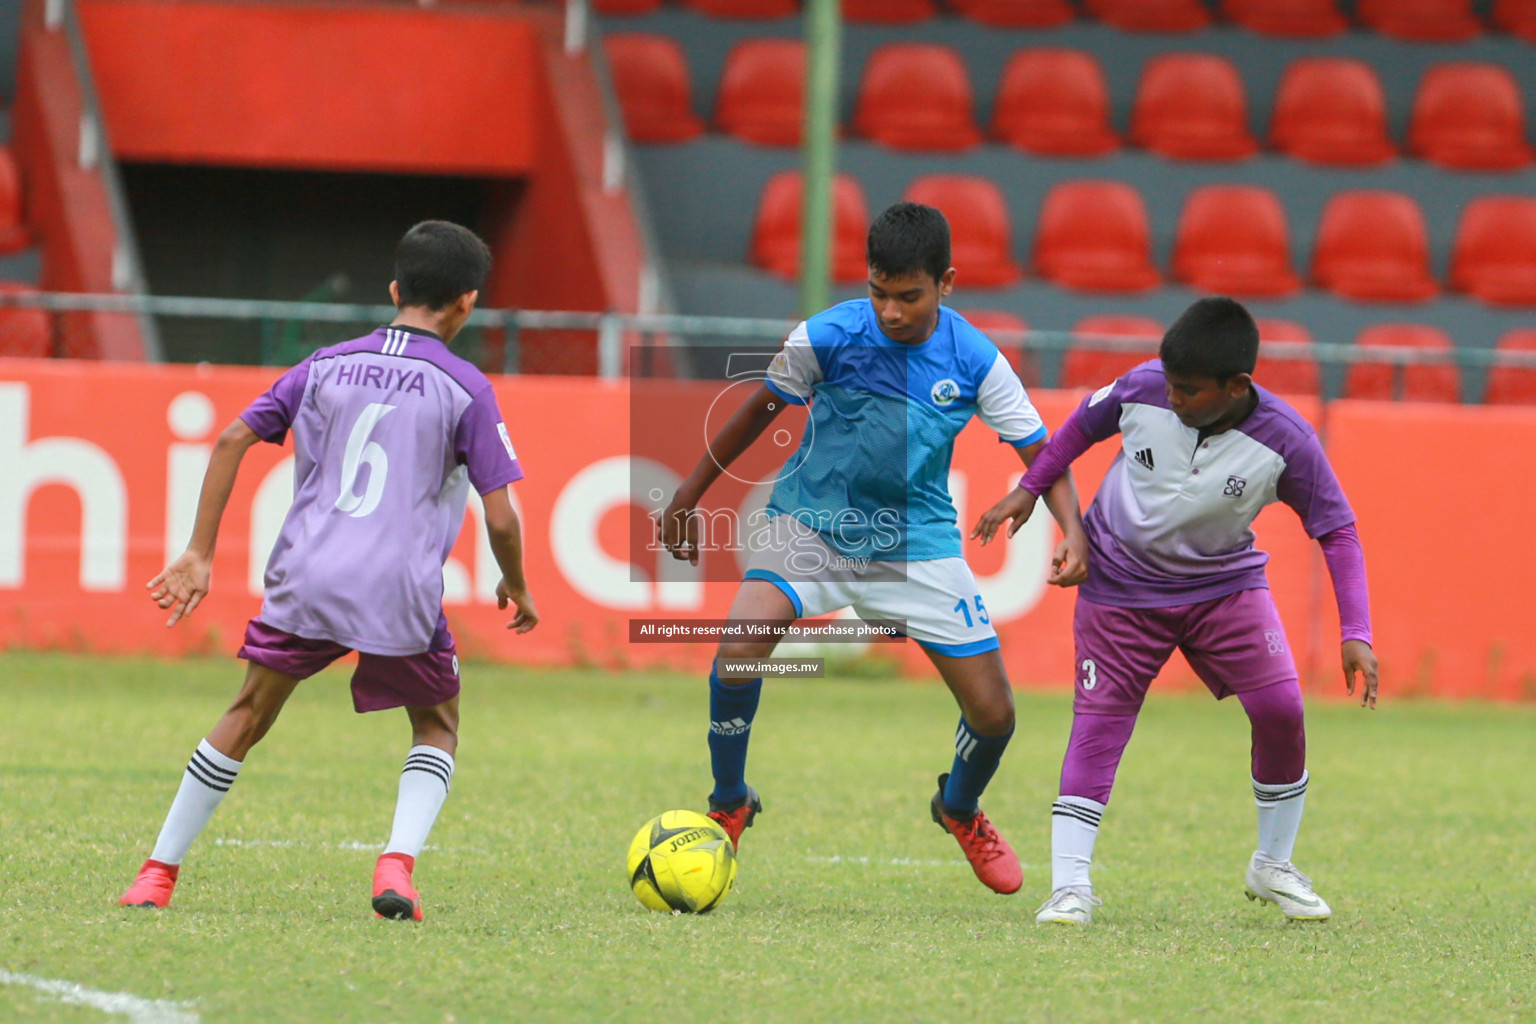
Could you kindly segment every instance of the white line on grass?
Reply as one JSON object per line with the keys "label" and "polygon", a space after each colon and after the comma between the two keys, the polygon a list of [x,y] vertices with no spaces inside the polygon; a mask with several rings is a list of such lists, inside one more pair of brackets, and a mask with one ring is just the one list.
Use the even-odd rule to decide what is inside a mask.
{"label": "white line on grass", "polygon": [[[842,855],[822,856],[812,855],[806,859],[813,863],[838,865],[842,864],[867,866],[934,867],[970,867],[965,859],[924,859],[908,857],[894,857],[846,856]],[[1048,866],[1042,865],[1020,865],[1026,870],[1043,870]]]}
{"label": "white line on grass", "polygon": [[[328,843],[311,843],[288,840],[225,838],[215,838],[214,845],[221,847],[335,849],[351,851],[382,851],[386,844],[382,842],[344,841]],[[426,850],[437,850],[448,849],[429,844],[422,849]]]}
{"label": "white line on grass", "polygon": [[200,1017],[186,1008],[192,1004],[160,1000],[150,1000],[125,993],[113,993],[90,989],[73,982],[47,979],[25,974],[13,973],[0,968],[0,984],[25,986],[35,989],[64,1003],[89,1007],[111,1014],[126,1016],[132,1024],[199,1024]]}

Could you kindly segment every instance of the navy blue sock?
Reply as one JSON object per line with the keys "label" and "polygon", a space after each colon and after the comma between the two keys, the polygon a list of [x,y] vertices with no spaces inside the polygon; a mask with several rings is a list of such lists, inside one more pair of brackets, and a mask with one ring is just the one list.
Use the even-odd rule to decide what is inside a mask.
{"label": "navy blue sock", "polygon": [[708,740],[715,786],[710,799],[719,804],[728,804],[744,798],[747,793],[744,775],[751,726],[758,708],[763,680],[758,678],[739,685],[729,685],[722,681],[712,665],[710,676],[710,729]]}
{"label": "navy blue sock", "polygon": [[1012,728],[1005,734],[997,736],[983,736],[975,732],[962,716],[955,739],[956,757],[944,789],[943,802],[948,813],[958,816],[969,816],[976,811],[980,797],[995,773],[1001,757],[1013,734]]}

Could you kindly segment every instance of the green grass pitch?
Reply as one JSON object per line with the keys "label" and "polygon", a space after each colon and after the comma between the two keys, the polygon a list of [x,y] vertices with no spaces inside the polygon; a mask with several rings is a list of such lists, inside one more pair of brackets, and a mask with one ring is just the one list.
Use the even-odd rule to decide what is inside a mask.
{"label": "green grass pitch", "polygon": [[172,1004],[205,1022],[741,1021],[1470,1022],[1536,1021],[1536,708],[1393,701],[1389,679],[1380,711],[1315,701],[1309,712],[1311,787],[1297,859],[1335,909],[1326,925],[1296,925],[1242,898],[1242,870],[1254,840],[1245,722],[1236,702],[1156,694],[1144,712],[1100,836],[1096,883],[1105,903],[1090,930],[1035,926],[1032,912],[1048,891],[1049,808],[1071,713],[1067,694],[1020,694],[1018,732],[984,804],[1026,863],[1026,890],[1010,898],[984,891],[927,812],[936,774],[947,768],[956,710],[937,683],[843,679],[768,684],[755,731],[750,774],[768,808],[745,838],[737,889],[713,915],[669,917],[642,909],[625,885],[624,849],[639,824],[668,807],[701,807],[708,786],[704,682],[671,674],[467,667],[459,769],[452,793],[416,873],[428,918],[422,925],[374,920],[367,901],[373,860],[387,833],[408,733],[403,713],[352,715],[344,673],[335,669],[303,685],[188,858],[173,907],[162,913],[119,909],[114,902],[148,852],[190,751],[232,696],[242,669],[232,660],[161,662],[10,653],[0,659],[0,966],[0,1021],[124,1020],[41,991],[21,975]]}

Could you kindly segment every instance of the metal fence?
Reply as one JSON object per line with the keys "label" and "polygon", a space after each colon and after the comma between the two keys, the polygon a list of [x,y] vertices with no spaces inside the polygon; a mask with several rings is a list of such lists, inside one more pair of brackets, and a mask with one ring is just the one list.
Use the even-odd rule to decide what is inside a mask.
{"label": "metal fence", "polygon": [[[383,305],[151,296],[0,292],[0,354],[75,357],[91,354],[80,334],[105,317],[152,317],[168,361],[289,366],[319,347],[366,333],[394,318],[395,308]],[[581,374],[614,378],[637,370],[651,375],[712,376],[715,370],[686,358],[662,358],[658,355],[743,344],[776,344],[793,328],[795,320],[658,314],[633,314],[479,308],[451,347],[487,372]],[[1307,344],[1265,342],[1263,356],[1278,360],[1311,360],[1323,368],[1325,395],[1337,398],[1345,368],[1358,362],[1390,365],[1400,394],[1402,373],[1410,366],[1451,366],[1479,381],[1492,366],[1536,370],[1536,352],[1459,348],[1450,352],[1321,342]],[[1063,354],[1076,348],[1116,353],[1155,354],[1159,339],[1038,330],[1018,331],[996,330],[988,333],[1018,367],[1029,367],[1029,384],[1059,386]]]}

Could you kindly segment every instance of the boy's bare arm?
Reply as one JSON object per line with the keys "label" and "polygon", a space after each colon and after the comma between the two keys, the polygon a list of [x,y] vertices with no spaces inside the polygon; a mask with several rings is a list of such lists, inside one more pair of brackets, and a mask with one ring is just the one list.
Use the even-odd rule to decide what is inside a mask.
{"label": "boy's bare arm", "polygon": [[507,627],[519,633],[527,633],[538,624],[539,617],[529,594],[523,568],[521,526],[506,486],[491,491],[482,496],[486,528],[491,549],[502,575],[497,587],[498,608],[505,609],[510,602],[516,609],[516,615]]}
{"label": "boy's bare arm", "polygon": [[200,492],[192,537],[185,552],[146,584],[152,598],[163,609],[172,610],[166,627],[173,626],[182,618],[192,613],[207,593],[211,582],[211,564],[215,549],[219,527],[245,452],[260,439],[243,420],[238,418],[221,433],[214,446]]}
{"label": "boy's bare arm", "polygon": [[671,502],[663,513],[658,528],[662,544],[678,559],[686,559],[696,566],[698,562],[698,520],[691,513],[708,489],[724,470],[752,445],[788,403],[764,384],[750,396],[711,440],[708,448],[686,480],[680,485]]}

